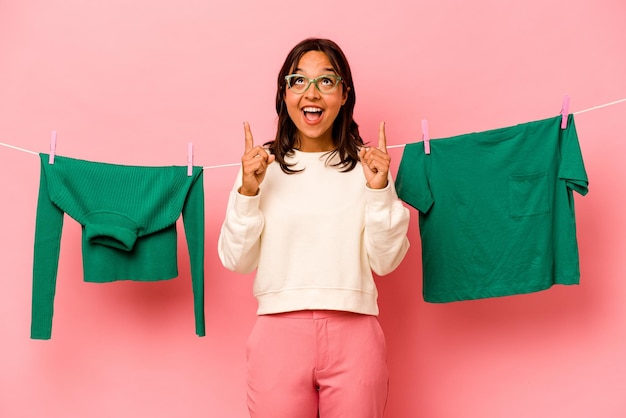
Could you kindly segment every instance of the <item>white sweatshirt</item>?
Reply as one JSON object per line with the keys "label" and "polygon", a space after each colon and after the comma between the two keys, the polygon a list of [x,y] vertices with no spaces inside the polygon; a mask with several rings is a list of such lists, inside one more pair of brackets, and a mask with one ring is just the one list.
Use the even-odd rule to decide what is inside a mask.
{"label": "white sweatshirt", "polygon": [[387,188],[379,190],[368,189],[361,165],[346,173],[326,163],[326,152],[307,153],[296,151],[286,162],[297,162],[295,169],[306,168],[303,172],[287,175],[276,162],[269,165],[259,193],[251,198],[236,192],[241,185],[241,170],[230,194],[225,220],[222,226],[218,244],[219,257],[225,267],[236,272],[247,273],[257,269],[253,290],[258,302],[258,315],[311,309],[324,310],[339,310],[374,315],[378,314],[377,291],[372,272],[383,276],[394,270],[403,259],[410,245],[406,236],[409,220],[409,211],[397,197],[391,176]]}

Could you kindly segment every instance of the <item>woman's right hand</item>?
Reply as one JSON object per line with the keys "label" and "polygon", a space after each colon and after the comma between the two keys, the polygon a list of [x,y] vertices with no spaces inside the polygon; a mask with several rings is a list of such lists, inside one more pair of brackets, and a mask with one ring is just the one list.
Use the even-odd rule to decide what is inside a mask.
{"label": "woman's right hand", "polygon": [[245,146],[245,150],[241,160],[242,164],[242,185],[239,189],[239,193],[248,196],[253,196],[259,193],[260,185],[265,177],[267,166],[274,161],[275,156],[270,154],[261,146],[254,146],[253,136],[248,122],[244,122]]}

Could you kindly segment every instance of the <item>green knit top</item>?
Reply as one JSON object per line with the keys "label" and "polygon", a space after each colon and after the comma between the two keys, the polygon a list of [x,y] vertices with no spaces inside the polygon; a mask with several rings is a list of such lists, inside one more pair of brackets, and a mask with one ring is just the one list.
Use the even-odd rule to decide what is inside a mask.
{"label": "green knit top", "polygon": [[190,260],[196,331],[197,336],[205,336],[204,305],[204,200],[202,167],[193,167],[192,174],[188,175],[186,166],[143,167],[93,162],[57,156],[53,164],[48,164],[48,155],[41,153],[41,172],[36,221],[34,249],[31,339],[51,339],[52,317],[64,213],[82,225],[82,256],[85,281],[101,283],[123,280],[142,281],[157,281],[178,277],[176,220],[182,215]]}

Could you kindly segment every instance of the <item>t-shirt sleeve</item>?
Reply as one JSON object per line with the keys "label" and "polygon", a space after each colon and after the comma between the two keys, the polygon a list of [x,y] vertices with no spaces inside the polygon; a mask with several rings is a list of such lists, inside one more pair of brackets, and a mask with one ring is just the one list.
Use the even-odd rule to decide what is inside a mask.
{"label": "t-shirt sleeve", "polygon": [[425,154],[424,150],[423,143],[408,144],[405,146],[396,178],[395,186],[399,198],[416,209],[423,213],[427,213],[434,202],[434,198],[430,189],[429,180],[428,166],[430,162],[430,155]]}
{"label": "t-shirt sleeve", "polygon": [[577,133],[574,120],[574,115],[569,114],[567,128],[562,130],[560,148],[561,146],[561,158],[559,170],[559,178],[565,181],[568,188],[575,191],[584,196],[588,193],[588,179],[583,160]]}

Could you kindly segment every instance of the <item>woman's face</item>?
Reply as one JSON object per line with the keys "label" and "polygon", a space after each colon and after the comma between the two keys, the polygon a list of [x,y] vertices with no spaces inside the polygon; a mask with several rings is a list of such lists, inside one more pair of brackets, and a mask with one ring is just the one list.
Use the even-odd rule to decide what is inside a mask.
{"label": "woman's face", "polygon": [[[335,120],[347,98],[347,92],[341,82],[335,90],[327,94],[323,94],[312,82],[307,90],[300,94],[294,93],[288,86],[285,91],[284,101],[290,118],[296,126],[298,133],[295,145],[303,152],[331,151],[335,148],[332,136],[332,128]],[[307,82],[306,78],[314,79],[322,75],[337,75],[325,53],[318,51],[309,51],[304,54],[291,73],[306,77],[303,82]]]}

